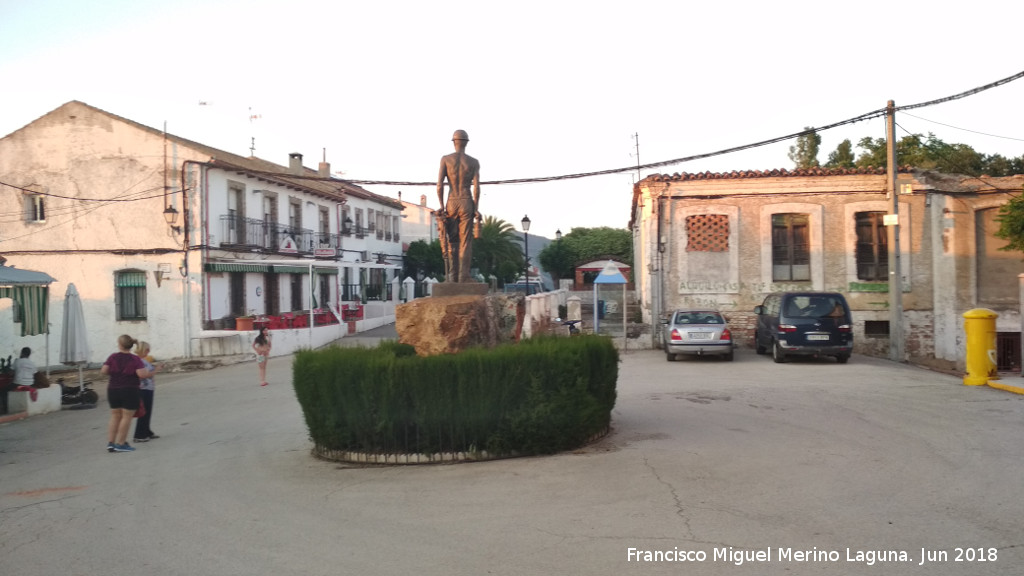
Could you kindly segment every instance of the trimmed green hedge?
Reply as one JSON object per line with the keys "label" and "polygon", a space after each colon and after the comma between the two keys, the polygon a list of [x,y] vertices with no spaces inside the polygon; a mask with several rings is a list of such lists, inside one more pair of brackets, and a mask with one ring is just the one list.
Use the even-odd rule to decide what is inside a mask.
{"label": "trimmed green hedge", "polygon": [[381,454],[440,453],[485,451],[491,455],[546,454],[579,447],[608,428],[615,401],[619,355],[608,337],[587,335],[570,337],[542,337],[489,349],[471,349],[458,354],[418,357],[410,346],[387,341],[375,348],[331,348],[297,353],[293,365],[293,382],[312,440],[322,449]]}

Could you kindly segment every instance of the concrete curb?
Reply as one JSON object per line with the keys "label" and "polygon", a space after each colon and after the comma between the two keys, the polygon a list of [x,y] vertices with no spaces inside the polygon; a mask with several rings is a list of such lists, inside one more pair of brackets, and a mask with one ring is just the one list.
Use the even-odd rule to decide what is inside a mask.
{"label": "concrete curb", "polygon": [[0,424],[17,421],[24,419],[28,417],[28,412],[16,412],[18,413],[7,414],[0,416]]}
{"label": "concrete curb", "polygon": [[1003,384],[997,381],[991,381],[991,380],[986,383],[990,387],[1018,394],[1024,394],[1024,387],[1016,386],[1007,384]]}

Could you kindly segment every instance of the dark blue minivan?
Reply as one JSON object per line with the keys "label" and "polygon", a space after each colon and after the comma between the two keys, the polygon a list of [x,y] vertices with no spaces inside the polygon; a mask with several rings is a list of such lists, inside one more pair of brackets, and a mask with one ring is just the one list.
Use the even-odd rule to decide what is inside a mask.
{"label": "dark blue minivan", "polygon": [[788,356],[834,356],[839,363],[845,363],[849,360],[853,347],[853,335],[851,314],[846,300],[842,294],[829,292],[782,292],[767,295],[762,305],[754,307],[754,312],[757,316],[757,324],[754,335],[756,352],[763,355],[770,349],[774,361],[778,363],[785,362]]}

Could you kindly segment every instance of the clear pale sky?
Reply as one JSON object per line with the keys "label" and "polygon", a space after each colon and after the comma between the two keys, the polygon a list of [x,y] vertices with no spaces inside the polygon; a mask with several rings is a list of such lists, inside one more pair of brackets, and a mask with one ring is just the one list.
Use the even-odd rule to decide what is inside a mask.
{"label": "clear pale sky", "polygon": [[[636,166],[635,134],[639,134],[639,161],[650,163],[721,150],[829,124],[884,107],[890,98],[899,106],[944,98],[1024,71],[1021,2],[860,1],[700,2],[634,0],[630,2],[413,2],[176,0],[0,1],[0,135],[6,135],[68,101],[75,99],[152,127],[238,154],[247,155],[254,136],[256,156],[286,165],[288,152],[300,152],[314,169],[324,154],[342,178],[436,183],[439,158],[453,150],[450,139],[455,128],[469,131],[468,153],[480,159],[484,181],[555,176]],[[480,210],[516,225],[526,213],[534,223],[530,232],[549,237],[576,227],[627,226],[635,171],[607,176],[533,184],[485,186]],[[897,135],[932,132],[947,142],[967,143],[982,153],[1024,156],[1024,79],[960,100],[897,115]],[[643,172],[667,173],[790,168],[789,142]],[[880,118],[821,133],[820,162],[845,138],[884,137],[884,122]],[[368,191],[412,201],[426,193],[430,207],[438,207],[435,186],[367,186]]]}

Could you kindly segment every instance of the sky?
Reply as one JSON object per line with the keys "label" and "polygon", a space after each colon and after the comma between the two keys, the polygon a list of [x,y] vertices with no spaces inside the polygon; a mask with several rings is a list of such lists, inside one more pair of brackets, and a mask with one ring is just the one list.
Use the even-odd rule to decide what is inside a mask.
{"label": "sky", "polygon": [[[427,185],[362,185],[371,192],[415,202],[425,193],[430,207],[437,208],[436,179],[441,156],[452,152],[451,133],[462,128],[471,136],[467,152],[480,161],[483,186],[479,211],[519,226],[524,214],[532,220],[531,233],[551,238],[579,227],[627,227],[637,166],[725,150],[823,126],[882,108],[892,99],[898,107],[956,95],[1024,71],[1020,28],[1024,4],[1004,0],[949,4],[915,0],[836,3],[816,1],[525,1],[511,2],[352,1],[104,0],[0,0],[0,135],[7,135],[68,101],[77,100],[146,125],[232,153],[257,156],[287,166],[289,153],[300,152],[311,169],[325,157],[339,177],[357,180],[415,182]],[[897,136],[932,133],[948,143],[965,143],[986,154],[1024,155],[1023,79],[959,100],[896,114]],[[789,142],[641,171],[640,175],[790,168]],[[821,132],[820,162],[844,139],[886,136],[882,118]],[[490,181],[561,176],[623,168],[614,175],[521,184],[485,184]]]}

